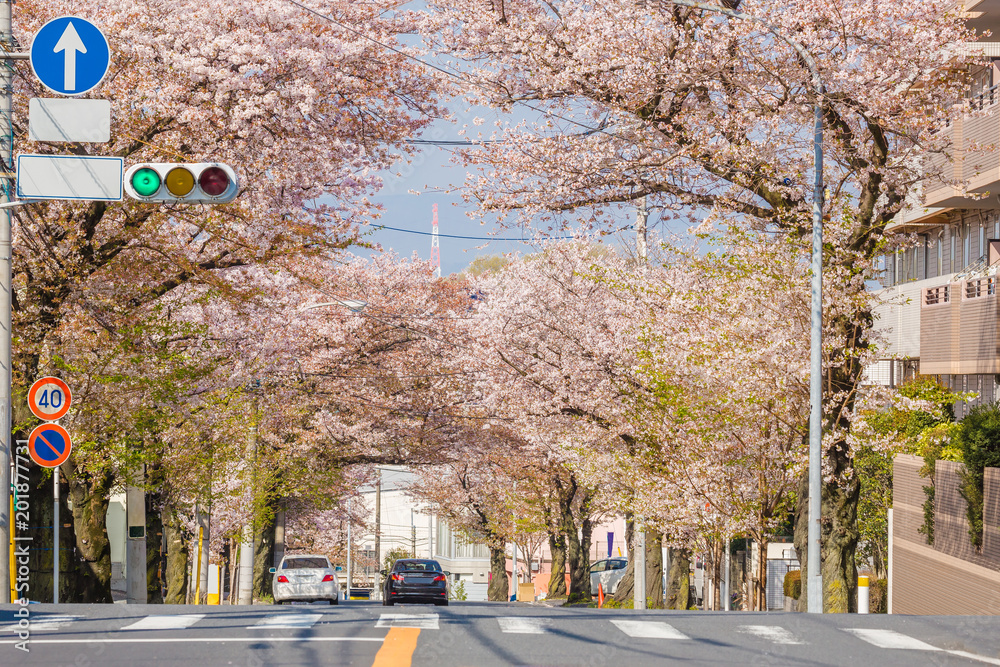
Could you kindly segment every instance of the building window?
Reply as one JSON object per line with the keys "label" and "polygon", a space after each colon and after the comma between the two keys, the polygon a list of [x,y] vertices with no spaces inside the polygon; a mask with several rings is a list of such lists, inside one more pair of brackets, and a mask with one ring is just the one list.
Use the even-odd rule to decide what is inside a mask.
{"label": "building window", "polygon": [[936,241],[937,257],[937,276],[943,275],[943,238],[939,235]]}
{"label": "building window", "polygon": [[985,224],[980,223],[979,228],[979,257],[982,258],[986,256],[985,231]]}
{"label": "building window", "polygon": [[950,251],[950,259],[949,272],[952,273],[957,272],[956,255],[956,250],[957,244],[955,236],[959,229],[959,225],[956,225],[948,228],[948,236]]}
{"label": "building window", "polygon": [[972,243],[972,225],[965,223],[962,230],[962,269],[972,263],[972,253],[969,248]]}

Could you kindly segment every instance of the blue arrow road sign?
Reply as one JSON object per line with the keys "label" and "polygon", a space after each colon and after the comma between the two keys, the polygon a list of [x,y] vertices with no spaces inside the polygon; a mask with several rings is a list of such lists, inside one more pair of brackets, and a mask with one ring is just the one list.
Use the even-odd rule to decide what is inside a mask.
{"label": "blue arrow road sign", "polygon": [[107,39],[97,26],[81,17],[64,16],[48,21],[36,34],[30,47],[30,63],[33,71],[42,84],[54,92],[65,95],[78,95],[88,92],[98,85],[107,73],[110,62],[110,53]]}

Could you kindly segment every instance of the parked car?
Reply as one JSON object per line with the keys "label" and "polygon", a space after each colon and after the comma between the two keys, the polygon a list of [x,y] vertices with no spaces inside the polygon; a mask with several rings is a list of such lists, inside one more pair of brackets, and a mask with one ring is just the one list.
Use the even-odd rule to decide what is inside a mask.
{"label": "parked car", "polygon": [[383,593],[383,606],[391,606],[397,602],[432,602],[437,605],[448,606],[449,588],[448,573],[443,571],[438,561],[423,559],[398,559],[390,571],[380,571],[385,578]]}
{"label": "parked car", "polygon": [[326,556],[320,555],[303,554],[284,556],[276,569],[271,567],[271,572],[275,574],[272,585],[274,599],[277,604],[283,604],[293,601],[327,601],[331,604],[338,604],[341,592],[338,578],[335,570]]}
{"label": "parked car", "polygon": [[603,590],[606,595],[613,595],[617,590],[618,585],[625,573],[628,561],[624,558],[613,558],[598,561],[592,565],[590,569],[591,589],[591,595],[598,595],[598,584],[601,584]]}

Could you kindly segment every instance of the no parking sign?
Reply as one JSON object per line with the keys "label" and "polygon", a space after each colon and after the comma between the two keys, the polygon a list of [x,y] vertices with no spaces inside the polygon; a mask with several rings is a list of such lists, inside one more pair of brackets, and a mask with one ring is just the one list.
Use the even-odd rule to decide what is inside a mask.
{"label": "no parking sign", "polygon": [[69,456],[72,449],[71,439],[67,431],[58,425],[49,423],[38,426],[30,433],[28,441],[28,454],[34,462],[42,467],[55,468],[62,464]]}

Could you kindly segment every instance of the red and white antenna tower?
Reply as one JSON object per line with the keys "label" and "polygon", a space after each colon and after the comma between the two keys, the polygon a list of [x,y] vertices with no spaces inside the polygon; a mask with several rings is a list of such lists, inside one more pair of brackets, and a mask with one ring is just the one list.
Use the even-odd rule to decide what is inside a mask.
{"label": "red and white antenna tower", "polygon": [[433,271],[432,277],[437,278],[441,278],[441,266],[438,227],[438,206],[435,202],[433,209],[431,251],[430,259]]}

